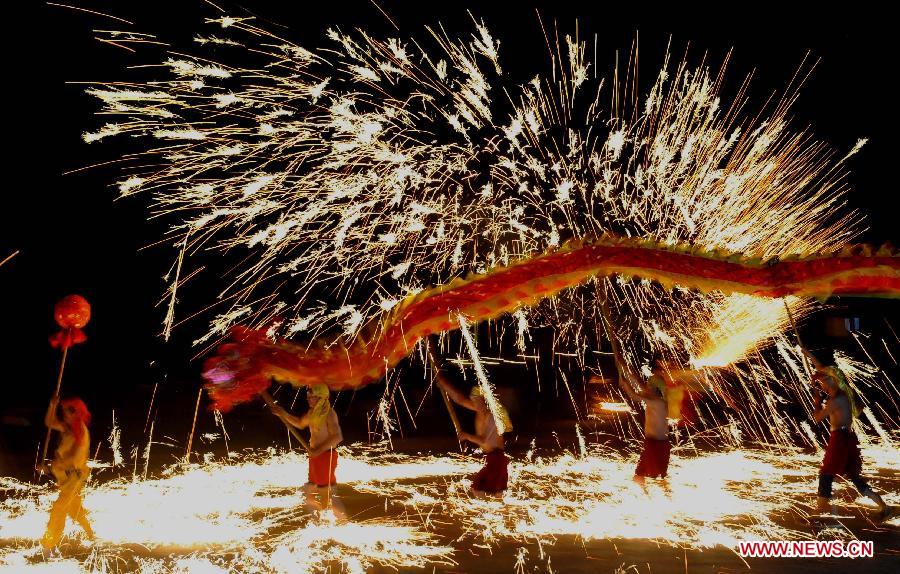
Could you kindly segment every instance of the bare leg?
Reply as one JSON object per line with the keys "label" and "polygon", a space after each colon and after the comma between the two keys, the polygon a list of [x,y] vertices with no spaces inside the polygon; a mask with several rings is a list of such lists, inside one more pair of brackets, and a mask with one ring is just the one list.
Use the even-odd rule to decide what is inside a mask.
{"label": "bare leg", "polygon": [[856,477],[851,477],[850,479],[860,494],[868,498],[874,502],[882,513],[887,507],[887,505],[879,494],[872,489],[864,478],[858,476]]}
{"label": "bare leg", "polygon": [[862,493],[871,500],[883,511],[887,506],[883,499],[880,495],[870,488]]}
{"label": "bare leg", "polygon": [[879,508],[879,518],[883,520],[889,517],[891,513],[890,507],[886,504],[881,496],[871,488],[865,479],[859,476],[851,477],[850,478],[856,488],[861,495],[866,497],[873,501]]}
{"label": "bare leg", "polygon": [[45,532],[41,540],[41,545],[44,550],[48,551],[57,546],[62,538],[67,513],[66,508],[68,505],[67,494],[61,490],[59,495],[52,505],[48,522]]}
{"label": "bare leg", "polygon": [[312,512],[317,512],[322,510],[322,506],[319,500],[318,493],[319,490],[315,484],[307,482],[303,487],[306,508]]}
{"label": "bare leg", "polygon": [[96,539],[86,511],[83,506],[80,492],[70,505],[68,514],[76,523],[80,525],[84,532],[87,540],[93,541]]}
{"label": "bare leg", "polygon": [[645,477],[635,474],[633,477],[633,481],[642,488],[645,494],[648,493],[647,488],[646,481]]}
{"label": "bare leg", "polygon": [[894,515],[894,509],[887,505],[881,496],[870,487],[868,487],[861,493],[874,502],[879,508],[879,512],[877,516],[878,521],[882,522],[890,518]]}
{"label": "bare leg", "polygon": [[346,510],[340,498],[337,494],[335,489],[335,485],[330,485],[332,486],[320,487],[319,486],[320,498],[326,501],[325,507],[330,508],[335,518],[338,522],[342,522],[346,520]]}
{"label": "bare leg", "polygon": [[67,479],[59,485],[59,494],[50,509],[50,515],[46,530],[41,540],[41,545],[44,550],[49,550],[57,546],[62,538],[67,516],[70,514],[70,508],[73,503],[74,499],[80,496],[80,486],[79,482],[76,478],[72,477]]}
{"label": "bare leg", "polygon": [[660,478],[660,484],[665,494],[670,499],[672,495],[671,487],[669,481],[667,477]]}
{"label": "bare leg", "polygon": [[820,514],[830,514],[833,512],[831,503],[832,489],[834,476],[829,474],[824,474],[820,472],[819,477],[819,481],[817,501],[817,512]]}

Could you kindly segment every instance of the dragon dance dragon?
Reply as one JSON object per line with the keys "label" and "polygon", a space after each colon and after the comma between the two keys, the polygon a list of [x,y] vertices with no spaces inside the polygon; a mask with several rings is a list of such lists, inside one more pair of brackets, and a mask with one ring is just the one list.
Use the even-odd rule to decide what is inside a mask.
{"label": "dragon dance dragon", "polygon": [[298,387],[321,383],[335,391],[357,389],[377,381],[413,351],[418,341],[432,334],[458,329],[458,314],[473,323],[494,318],[538,302],[596,277],[615,275],[655,281],[670,289],[675,285],[704,292],[717,291],[772,298],[791,296],[825,299],[832,296],[900,298],[900,253],[888,244],[876,249],[866,245],[848,247],[836,253],[781,257],[766,261],[720,251],[706,253],[691,245],[666,246],[641,240],[606,236],[598,239],[571,241],[552,251],[480,274],[454,280],[408,297],[389,311],[350,346],[303,345],[285,340],[272,340],[262,331],[235,326],[230,338],[204,364],[205,385],[213,402],[212,407],[224,412],[241,403],[251,400],[271,384],[272,379]]}

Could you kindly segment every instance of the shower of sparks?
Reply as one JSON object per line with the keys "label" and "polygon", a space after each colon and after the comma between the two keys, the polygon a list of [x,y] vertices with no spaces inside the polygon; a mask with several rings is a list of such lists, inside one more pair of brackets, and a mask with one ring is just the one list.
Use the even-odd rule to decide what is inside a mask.
{"label": "shower of sparks", "polygon": [[[467,476],[478,468],[473,459],[459,455],[403,455],[387,452],[381,445],[341,448],[338,493],[351,511],[383,507],[380,517],[336,523],[330,515],[316,516],[303,509],[306,455],[269,450],[233,461],[174,466],[163,470],[158,478],[135,480],[129,477],[88,485],[84,498],[99,541],[85,547],[75,526],[67,530],[66,559],[52,559],[49,564],[36,560],[37,547],[54,494],[51,489],[4,479],[0,483],[0,566],[26,572],[52,566],[59,572],[203,572],[207,571],[280,573],[319,572],[330,564],[336,572],[363,572],[375,566],[402,568],[453,565],[460,547],[494,547],[504,544],[560,545],[559,536],[570,536],[577,541],[644,539],[666,544],[696,548],[724,547],[733,551],[738,541],[754,539],[808,539],[812,532],[792,524],[790,514],[803,509],[814,493],[818,459],[793,448],[776,452],[749,450],[699,453],[688,443],[674,449],[670,494],[652,487],[646,495],[631,479],[637,454],[589,444],[584,454],[567,453],[511,462],[511,487],[501,499],[472,497]],[[880,474],[898,463],[896,449],[868,447],[866,453],[878,462],[870,468]]]}
{"label": "shower of sparks", "polygon": [[[762,258],[834,250],[847,244],[860,231],[861,216],[845,207],[847,158],[859,151],[864,139],[842,156],[804,132],[793,132],[787,121],[799,87],[795,82],[772,107],[752,111],[746,84],[731,102],[721,94],[722,72],[668,59],[649,89],[595,78],[584,41],[566,34],[545,68],[522,80],[502,73],[500,43],[482,22],[472,20],[476,33],[458,39],[442,28],[426,28],[424,38],[377,38],[360,31],[327,30],[324,48],[302,46],[260,28],[254,19],[221,16],[207,21],[216,33],[196,35],[197,55],[165,53],[160,66],[132,81],[94,84],[86,91],[100,101],[104,124],[84,136],[86,143],[126,137],[141,147],[127,157],[118,187],[122,195],[145,194],[154,212],[173,221],[168,237],[176,250],[164,328],[167,338],[175,322],[178,292],[203,258],[232,250],[241,262],[224,284],[208,334],[194,342],[209,345],[224,336],[231,324],[277,325],[272,332],[303,339],[351,340],[404,297],[464,274],[536,255],[564,241],[608,232]],[[519,353],[527,354],[529,323],[556,325],[555,351],[579,354],[604,343],[596,294],[602,280],[609,292],[614,336],[620,339],[626,362],[638,368],[654,350],[681,364],[704,368],[719,400],[761,412],[739,413],[748,435],[771,441],[771,432],[783,435],[792,424],[762,425],[762,420],[782,416],[765,394],[775,384],[799,395],[805,383],[782,358],[788,343],[784,306],[743,296],[704,295],[620,277],[598,280],[500,320],[514,322]],[[795,299],[789,303],[799,317],[813,307]],[[789,445],[792,436],[775,437],[776,442]],[[119,42],[129,35],[109,33]]]}
{"label": "shower of sparks", "polygon": [[[748,354],[762,348],[762,343],[771,342],[790,326],[789,320],[784,310],[784,302],[779,299],[764,299],[739,294],[729,296],[719,303],[712,315],[717,323],[704,329],[702,336],[706,338],[696,358],[691,358],[689,362],[694,368],[715,367],[725,367],[744,360]],[[804,300],[790,297],[787,302],[795,317],[802,317],[811,305]]]}
{"label": "shower of sparks", "polygon": [[[843,244],[854,232],[843,225],[855,216],[835,216],[841,184],[831,154],[807,135],[790,133],[784,119],[792,94],[764,122],[740,123],[734,109],[723,107],[710,71],[679,65],[672,79],[665,70],[646,96],[639,118],[626,122],[627,110],[605,108],[578,71],[585,66],[583,43],[570,39],[568,66],[558,61],[555,81],[540,75],[504,99],[497,43],[480,23],[478,36],[458,41],[429,29],[436,53],[426,52],[418,42],[327,33],[334,45],[320,55],[267,33],[246,20],[234,21],[228,31],[248,34],[249,45],[234,41],[237,61],[261,51],[267,66],[243,68],[191,57],[164,60],[172,78],[87,90],[103,102],[103,115],[128,117],[128,122],[107,124],[85,139],[130,135],[157,142],[146,153],[162,163],[121,180],[121,192],[152,191],[157,212],[177,212],[182,219],[172,232],[198,243],[218,235],[217,247],[257,247],[253,260],[231,287],[246,297],[268,279],[268,268],[297,279],[297,313],[308,304],[303,288],[322,273],[348,298],[354,284],[382,283],[387,273],[403,287],[442,283],[455,274],[538,253],[563,239],[609,230],[672,242],[682,241],[764,257],[787,253],[804,253]],[[314,334],[340,318],[337,307],[305,330]],[[372,299],[358,301],[359,311],[369,318],[381,309]],[[430,266],[411,265],[427,254]]]}
{"label": "shower of sparks", "polygon": [[[545,66],[526,79],[504,76],[499,42],[480,21],[468,38],[454,38],[442,28],[427,29],[424,38],[380,38],[330,29],[326,48],[302,47],[257,26],[255,19],[224,17],[208,20],[216,33],[196,36],[198,55],[165,55],[159,68],[135,68],[138,80],[93,85],[87,92],[100,100],[105,123],[83,136],[92,145],[123,136],[138,146],[116,186],[123,197],[141,193],[151,201],[153,213],[173,221],[168,237],[175,250],[164,332],[176,325],[177,296],[205,259],[233,251],[241,262],[224,283],[209,331],[194,343],[212,344],[237,322],[269,326],[283,336],[349,342],[405,297],[450,279],[542,253],[563,241],[608,233],[761,258],[837,250],[858,236],[861,217],[846,208],[846,159],[859,151],[864,139],[843,155],[788,125],[798,86],[793,84],[772,108],[754,110],[745,84],[732,101],[721,94],[723,72],[668,60],[649,89],[634,85],[595,79],[584,42],[567,35]],[[511,322],[521,358],[532,352],[529,325],[554,325],[554,353],[572,356],[588,371],[590,351],[605,345],[598,294],[602,283],[609,298],[612,334],[620,341],[625,361],[638,371],[652,350],[681,365],[702,369],[714,390],[699,403],[696,434],[725,449],[718,453],[675,448],[672,495],[653,490],[646,496],[630,483],[635,457],[587,443],[574,454],[512,462],[512,488],[502,500],[471,498],[461,477],[475,470],[474,463],[456,457],[391,455],[355,447],[342,456],[338,478],[356,491],[385,499],[389,519],[322,526],[300,512],[304,457],[271,453],[241,462],[174,468],[155,480],[114,481],[90,487],[87,498],[101,542],[84,561],[59,566],[104,572],[124,544],[166,549],[163,555],[132,556],[144,572],[228,571],[246,563],[263,572],[303,572],[329,561],[346,571],[452,563],[454,542],[538,544],[541,550],[518,553],[518,569],[557,537],[644,539],[703,548],[754,538],[793,539],[811,536],[783,519],[815,491],[816,458],[795,445],[821,448],[821,434],[782,408],[790,400],[808,414],[814,401],[796,342],[788,331],[784,302],[663,288],[650,282],[618,277],[594,281],[501,320]],[[21,564],[40,534],[51,493],[30,497],[20,484],[6,480],[7,499],[0,507],[0,539],[15,541],[0,551],[4,564]],[[863,399],[859,438],[882,470],[898,463],[896,422],[884,405]],[[641,435],[638,415],[613,387],[593,408],[627,441]],[[897,389],[880,374],[840,356],[852,385],[876,389],[897,407]],[[809,301],[786,301],[797,319],[815,309]],[[391,423],[387,389],[377,415],[389,434]],[[463,328],[472,363],[481,362],[473,341]],[[450,519],[466,529],[448,536],[441,528]],[[750,440],[767,446],[754,451],[743,448]]]}
{"label": "shower of sparks", "polygon": [[501,435],[510,430],[505,428],[504,420],[500,413],[500,406],[496,397],[493,386],[490,382],[488,378],[476,346],[469,329],[466,319],[462,314],[458,314],[458,321],[461,333],[468,349],[482,396],[489,410],[494,421],[497,433]]}

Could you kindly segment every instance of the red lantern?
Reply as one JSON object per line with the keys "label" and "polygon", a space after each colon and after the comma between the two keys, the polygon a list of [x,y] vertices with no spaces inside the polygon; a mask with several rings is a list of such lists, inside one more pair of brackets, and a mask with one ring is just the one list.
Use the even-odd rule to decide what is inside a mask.
{"label": "red lantern", "polygon": [[89,322],[91,314],[90,304],[83,296],[72,294],[64,297],[57,302],[54,308],[54,317],[61,330],[51,336],[49,340],[52,347],[66,349],[76,344],[83,343],[87,338],[81,329]]}
{"label": "red lantern", "polygon": [[91,311],[90,305],[84,297],[76,294],[72,294],[64,297],[57,302],[54,308],[54,317],[56,321],[62,329],[71,328],[82,328],[90,321]]}

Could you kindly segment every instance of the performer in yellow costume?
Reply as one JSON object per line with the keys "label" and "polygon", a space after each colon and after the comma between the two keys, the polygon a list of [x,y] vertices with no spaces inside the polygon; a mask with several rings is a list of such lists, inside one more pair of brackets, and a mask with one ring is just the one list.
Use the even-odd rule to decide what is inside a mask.
{"label": "performer in yellow costume", "polygon": [[51,508],[49,521],[41,542],[43,550],[49,550],[57,546],[61,539],[65,526],[67,515],[81,526],[88,540],[94,540],[94,534],[86,512],[82,505],[82,489],[89,476],[88,462],[90,438],[88,428],[91,416],[84,402],[78,398],[70,398],[60,401],[58,396],[54,396],[50,403],[45,419],[45,424],[51,429],[62,434],[53,461],[49,466],[43,465],[39,468],[42,472],[51,471],[56,481],[59,494]]}

